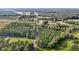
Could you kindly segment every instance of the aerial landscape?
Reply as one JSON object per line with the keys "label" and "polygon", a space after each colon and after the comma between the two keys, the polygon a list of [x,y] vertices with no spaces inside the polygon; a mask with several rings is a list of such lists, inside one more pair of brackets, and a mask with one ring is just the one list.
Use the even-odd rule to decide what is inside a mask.
{"label": "aerial landscape", "polygon": [[0,51],[79,51],[79,8],[0,8]]}

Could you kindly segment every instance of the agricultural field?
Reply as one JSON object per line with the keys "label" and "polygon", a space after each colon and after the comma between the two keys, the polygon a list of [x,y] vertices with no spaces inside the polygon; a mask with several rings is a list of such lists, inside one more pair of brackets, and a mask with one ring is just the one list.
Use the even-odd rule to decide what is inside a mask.
{"label": "agricultural field", "polygon": [[1,14],[0,19],[0,51],[79,51],[79,15],[75,13],[69,13],[71,14],[67,13],[54,13],[50,12],[52,13],[46,12],[47,13],[43,12],[45,13],[39,12],[23,12],[20,14],[10,12],[9,14],[5,14],[5,13],[2,14],[0,13]]}
{"label": "agricultural field", "polygon": [[[0,29],[0,37],[1,35],[0,42],[1,42],[0,45],[1,48],[0,49],[2,51],[10,51],[8,50],[13,51],[34,51],[32,50],[41,51],[49,51],[47,50],[52,51],[56,51],[56,50],[60,51],[62,50],[66,51],[70,51],[75,50],[75,45],[77,49],[78,48],[78,44],[77,41],[79,41],[79,32],[75,32],[79,30],[78,29],[74,31],[73,29],[73,25],[68,23],[69,24],[63,24],[63,22],[61,21],[62,23],[61,23],[58,21],[56,26],[53,27],[55,28],[51,27],[52,28],[46,27],[49,25],[41,25],[41,29],[39,26],[39,37],[37,38],[35,38],[36,35],[35,34],[36,30],[32,28],[34,27],[34,25],[19,21],[11,20],[5,20],[7,21],[3,21],[3,25],[5,22],[5,25],[4,26],[0,25],[2,26],[0,27],[4,27]],[[2,21],[2,20],[0,21],[1,23]],[[74,25],[77,26],[79,25]]]}
{"label": "agricultural field", "polygon": [[[6,21],[0,20],[1,23],[0,23],[1,25],[0,25],[1,27],[4,27],[0,29],[0,35],[2,39],[1,40],[2,43],[1,43],[1,46],[0,47],[2,48],[0,50],[2,50],[2,51],[7,51],[8,50],[8,51],[11,50],[12,51],[12,50],[19,51],[20,50],[20,51],[25,51],[26,50],[27,51],[27,50],[30,51],[30,50],[37,50],[37,51],[47,51],[47,50],[72,50],[72,48],[74,46],[74,43],[73,42],[74,42],[74,40],[71,40],[71,36],[69,36],[69,32],[66,34],[66,28],[65,27],[69,28],[69,27],[72,27],[72,26],[69,26],[69,24],[61,25],[62,23],[59,25],[59,24],[57,24],[57,26],[54,27],[54,28],[48,28],[48,27],[46,27],[46,26],[48,26],[47,24],[46,26],[42,25],[43,27],[42,27],[41,28],[39,27],[40,30],[39,30],[39,38],[38,39],[35,39],[35,32],[36,32],[36,30],[32,28],[34,27],[34,25],[32,25],[25,22],[21,22],[21,21],[15,21],[15,20],[6,20]],[[78,35],[78,33],[76,34],[76,33],[73,33],[73,36],[78,38],[76,35]],[[61,28],[58,27],[61,25]],[[4,44],[3,47],[2,47],[2,44]],[[63,46],[67,45],[66,47]],[[59,21],[57,23],[60,23]],[[66,38],[67,35],[68,37]],[[72,25],[71,23],[70,25]],[[21,46],[20,44],[22,44]],[[31,45],[31,47],[29,45]],[[34,46],[36,46],[35,48]],[[56,46],[53,46],[56,45]],[[62,21],[61,21],[62,22]],[[3,24],[4,24],[4,25]],[[3,26],[2,26],[3,25]],[[45,28],[44,27],[45,27]],[[64,44],[63,43],[64,43]],[[15,45],[16,44],[16,45]],[[63,45],[62,45],[63,44]],[[68,44],[68,45],[67,44]]]}
{"label": "agricultural field", "polygon": [[32,39],[22,38],[13,37],[10,37],[3,39],[1,37],[0,42],[0,50],[3,51],[29,51],[34,49],[33,46]]}

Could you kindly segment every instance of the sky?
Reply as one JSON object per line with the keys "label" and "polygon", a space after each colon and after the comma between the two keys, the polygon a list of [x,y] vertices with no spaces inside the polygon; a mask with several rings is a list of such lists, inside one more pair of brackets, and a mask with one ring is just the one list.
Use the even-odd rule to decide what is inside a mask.
{"label": "sky", "polygon": [[79,8],[79,4],[78,6],[79,3],[79,0],[0,0],[0,8]]}

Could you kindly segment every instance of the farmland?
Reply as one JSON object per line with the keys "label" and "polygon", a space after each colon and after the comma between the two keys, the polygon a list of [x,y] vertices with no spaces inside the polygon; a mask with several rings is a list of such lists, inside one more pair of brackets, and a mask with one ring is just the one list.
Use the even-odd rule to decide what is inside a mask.
{"label": "farmland", "polygon": [[[41,13],[37,12],[39,13],[35,12],[36,13],[27,12],[27,13],[31,13],[27,15],[26,12],[24,13],[23,11],[20,16],[19,14],[15,15],[17,14],[11,15],[9,15],[4,18],[5,17],[1,17],[4,19],[0,19],[0,51],[78,51],[79,49],[79,18],[78,14],[74,13],[73,14],[71,13],[72,14],[66,13]],[[3,16],[5,16],[4,14]],[[11,18],[12,16],[12,20]]]}
{"label": "farmland", "polygon": [[[67,27],[65,26],[70,27],[74,26],[72,24],[68,24],[64,25],[64,28],[61,24],[62,28],[58,28],[58,25],[56,29],[56,25],[55,28],[49,28],[45,27],[49,25],[47,25],[41,28],[39,26],[39,39],[35,40],[34,36],[36,35],[34,35],[35,31],[33,28],[34,25],[26,23],[26,22],[12,20],[8,20],[4,21],[0,20],[1,24],[0,22],[1,25],[0,26],[2,27],[4,28],[1,28],[0,32],[0,36],[4,36],[5,37],[1,37],[1,41],[2,43],[0,44],[4,44],[4,45],[1,49],[0,47],[0,50],[6,51],[9,50],[13,51],[12,50],[20,51],[18,50],[26,50],[27,51],[27,49],[24,49],[27,47],[25,46],[26,44],[28,49],[28,47],[28,43],[30,45],[31,44],[32,45],[32,49],[31,50],[41,50],[45,51],[50,50],[72,50],[72,48],[73,48],[75,43],[73,43],[75,40],[76,39],[76,41],[77,41],[79,37],[78,38],[78,33],[72,32],[72,35],[75,37],[77,37],[75,38],[69,37],[69,32],[67,34],[66,29],[65,27]],[[33,46],[34,42],[33,40],[37,41],[34,43],[38,46],[34,48]],[[19,45],[19,44],[24,44],[19,46],[21,46],[22,47],[18,47],[17,45]],[[2,26],[2,22],[4,25]],[[72,25],[72,26],[68,26],[70,25]],[[30,48],[28,50],[30,50],[31,47]],[[67,35],[68,37],[66,37]],[[14,45],[14,49],[13,47]],[[20,43],[21,42],[23,43]],[[16,43],[16,46],[15,45]],[[4,47],[5,46],[5,49]],[[68,47],[65,47],[66,46]]]}

